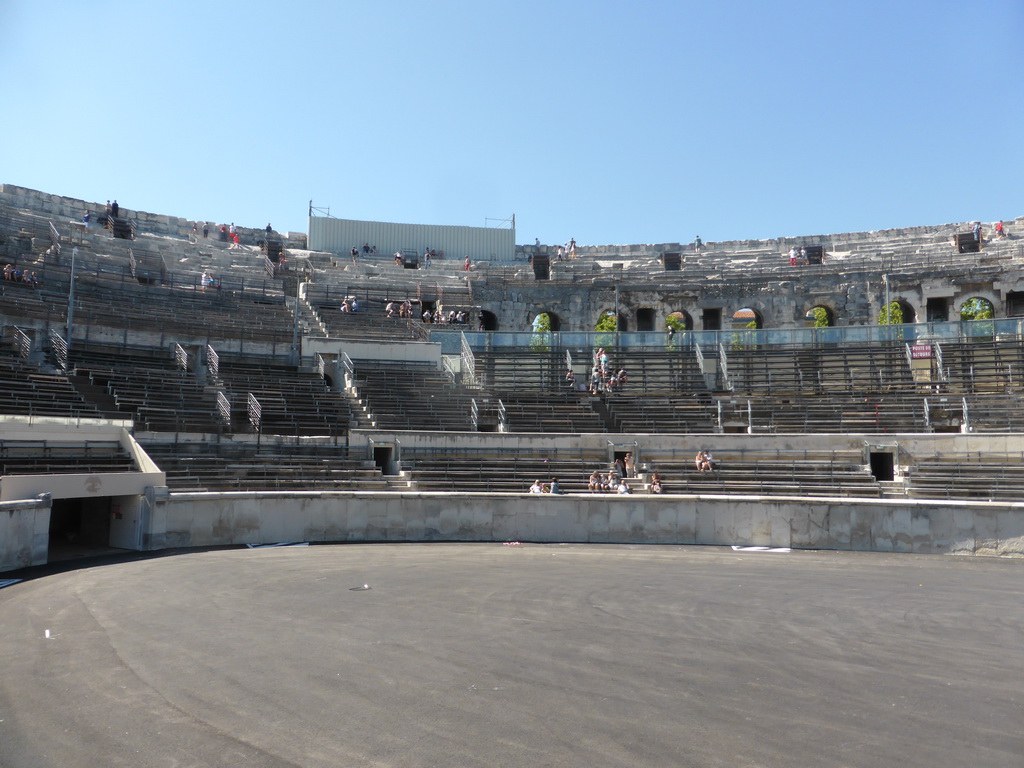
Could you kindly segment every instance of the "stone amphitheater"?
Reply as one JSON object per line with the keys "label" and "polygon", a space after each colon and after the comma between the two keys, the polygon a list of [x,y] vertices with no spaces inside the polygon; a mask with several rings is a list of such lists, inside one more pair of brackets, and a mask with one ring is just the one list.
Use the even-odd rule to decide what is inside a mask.
{"label": "stone amphitheater", "polygon": [[[11,570],[101,552],[297,542],[508,541],[703,544],[935,553],[1024,555],[1024,328],[1024,218],[1006,221],[1006,238],[985,222],[978,242],[970,222],[882,231],[715,243],[579,247],[569,260],[554,246],[519,246],[507,257],[436,258],[430,266],[374,255],[310,250],[307,235],[240,227],[238,246],[220,237],[220,222],[204,238],[190,220],[125,208],[106,221],[103,205],[4,184],[0,190],[0,253],[12,272],[35,277],[1,280],[3,408],[0,448],[0,570]],[[589,493],[588,477],[630,454],[635,461],[631,494]],[[613,390],[566,385],[566,373],[585,383],[600,347],[629,380]],[[526,495],[530,483],[556,477],[562,494]],[[466,312],[465,324],[426,323],[424,313]],[[696,451],[714,453],[713,470],[696,472]],[[989,307],[984,319],[961,320],[962,308]],[[884,308],[899,309],[901,323],[878,324]],[[388,317],[386,306],[408,304],[411,317]],[[611,315],[616,330],[596,332],[598,319]],[[664,493],[649,492],[654,472],[663,479]],[[358,312],[341,311],[348,297],[360,302]],[[85,210],[98,212],[90,228],[81,222]]]}

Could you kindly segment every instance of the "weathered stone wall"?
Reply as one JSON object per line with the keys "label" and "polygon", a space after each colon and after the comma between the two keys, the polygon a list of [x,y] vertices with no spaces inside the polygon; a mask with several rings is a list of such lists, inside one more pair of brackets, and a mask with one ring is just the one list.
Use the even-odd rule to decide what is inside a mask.
{"label": "weathered stone wall", "polygon": [[745,497],[678,497],[568,495],[539,497],[522,494],[396,493],[386,495],[354,492],[301,494],[276,493],[176,494],[155,498],[150,529],[143,538],[147,549],[311,541],[315,542],[508,541],[662,544],[736,545],[940,554],[947,553],[1024,556],[1024,504]]}
{"label": "weathered stone wall", "polygon": [[48,541],[51,501],[47,498],[34,500],[0,502],[0,572],[47,563]]}

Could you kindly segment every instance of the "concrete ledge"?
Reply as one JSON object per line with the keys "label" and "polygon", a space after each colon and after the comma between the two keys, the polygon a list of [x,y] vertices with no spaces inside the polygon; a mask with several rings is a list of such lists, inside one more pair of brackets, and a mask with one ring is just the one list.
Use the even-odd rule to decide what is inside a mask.
{"label": "concrete ledge", "polygon": [[408,542],[417,541],[492,541],[519,540],[547,542],[740,545],[890,552],[981,554],[1024,557],[1024,504],[906,501],[870,499],[736,496],[558,495],[393,492],[385,493],[356,492],[174,493],[155,499],[144,542],[147,549],[272,543],[290,541]]}

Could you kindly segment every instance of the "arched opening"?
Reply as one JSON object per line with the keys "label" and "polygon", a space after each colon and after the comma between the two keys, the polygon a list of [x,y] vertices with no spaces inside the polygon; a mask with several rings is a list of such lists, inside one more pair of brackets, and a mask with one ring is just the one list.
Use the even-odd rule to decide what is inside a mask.
{"label": "arched opening", "polygon": [[481,310],[479,318],[480,329],[484,331],[498,331],[498,323],[497,316],[492,312],[485,310]]}
{"label": "arched opening", "polygon": [[960,307],[960,319],[965,321],[972,320],[984,320],[994,318],[994,307],[991,301],[982,297],[971,297],[963,302]]}
{"label": "arched opening", "polygon": [[897,299],[890,302],[889,306],[883,306],[879,314],[878,325],[890,325],[912,323],[916,323],[916,313],[912,305],[903,299]]}
{"label": "arched opening", "polygon": [[535,316],[531,322],[531,331],[536,332],[556,332],[560,330],[560,319],[558,315],[552,312],[541,312]]}
{"label": "arched opening", "polygon": [[654,309],[645,307],[637,309],[636,314],[636,330],[639,332],[648,332],[656,330],[655,326],[656,314]]}
{"label": "arched opening", "polygon": [[666,321],[665,323],[666,329],[671,328],[675,331],[691,331],[693,328],[693,321],[691,315],[684,311],[675,311],[666,316]]}
{"label": "arched opening", "polygon": [[599,317],[593,329],[599,332],[613,332],[621,329],[621,327],[614,312],[610,310],[605,310]]}
{"label": "arched opening", "polygon": [[805,314],[805,318],[807,326],[816,328],[833,327],[836,325],[834,311],[829,307],[821,305],[817,305],[809,309]]}
{"label": "arched opening", "polygon": [[734,329],[746,329],[750,330],[763,328],[763,317],[757,310],[747,307],[743,307],[732,314],[732,324]]}

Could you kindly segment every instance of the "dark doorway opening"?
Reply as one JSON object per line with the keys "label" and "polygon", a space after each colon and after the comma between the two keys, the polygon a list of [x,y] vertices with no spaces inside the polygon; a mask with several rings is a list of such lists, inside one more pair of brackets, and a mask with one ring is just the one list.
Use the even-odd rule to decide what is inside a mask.
{"label": "dark doorway opening", "polygon": [[636,330],[640,332],[650,332],[655,330],[655,310],[650,308],[641,308],[636,310]]}
{"label": "dark doorway opening", "polygon": [[870,466],[872,474],[877,481],[882,482],[890,482],[894,480],[895,458],[893,452],[873,452],[870,453]]}
{"label": "dark doorway opening", "polygon": [[940,298],[936,297],[927,299],[926,306],[926,312],[927,322],[947,322],[949,319],[949,300],[946,298]]}
{"label": "dark doorway opening", "polygon": [[497,317],[494,313],[484,310],[480,310],[480,325],[482,326],[482,330],[494,332],[498,330],[498,324]]}
{"label": "dark doorway opening", "polygon": [[702,328],[706,331],[717,331],[721,330],[721,322],[722,310],[717,308],[713,309],[706,308],[702,310]]}
{"label": "dark doorway opening", "polygon": [[52,501],[48,537],[48,562],[96,555],[114,549],[109,546],[110,536],[110,497],[89,499],[56,499]]}
{"label": "dark doorway opening", "polygon": [[373,459],[374,463],[381,471],[383,475],[395,475],[394,449],[393,445],[375,445],[373,449]]}

